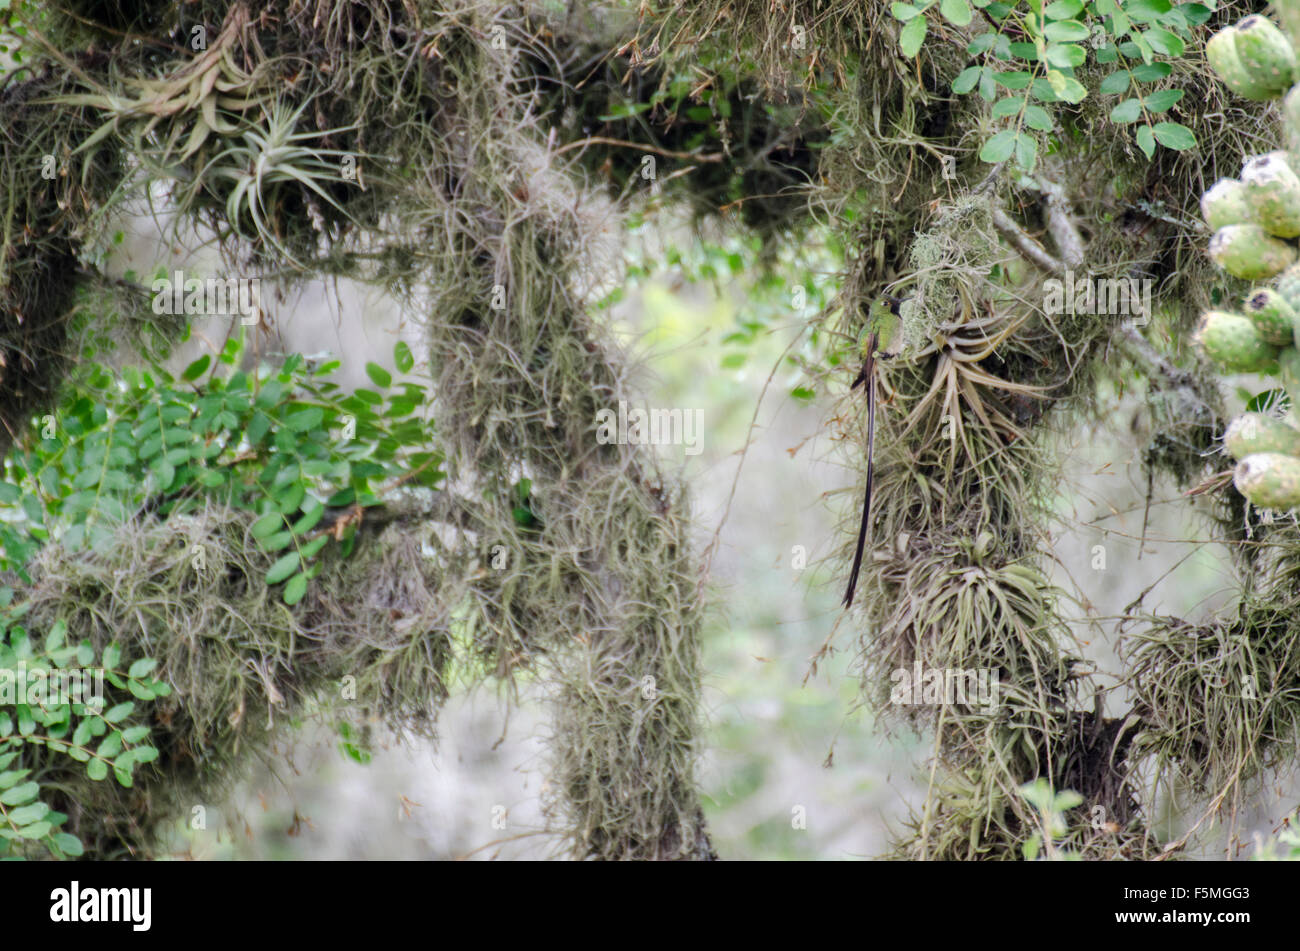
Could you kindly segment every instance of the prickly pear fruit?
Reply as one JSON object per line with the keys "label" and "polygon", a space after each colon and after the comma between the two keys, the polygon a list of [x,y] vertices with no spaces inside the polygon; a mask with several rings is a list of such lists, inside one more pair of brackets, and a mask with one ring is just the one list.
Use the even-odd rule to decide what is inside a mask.
{"label": "prickly pear fruit", "polygon": [[1277,453],[1300,458],[1300,431],[1283,421],[1263,413],[1247,413],[1234,419],[1225,432],[1224,439],[1225,445],[1232,456],[1239,460],[1256,453]]}
{"label": "prickly pear fruit", "polygon": [[1203,215],[1210,228],[1216,231],[1228,225],[1258,223],[1246,199],[1246,190],[1244,185],[1236,179],[1223,178],[1203,194],[1201,204]]}
{"label": "prickly pear fruit", "polygon": [[1254,220],[1274,236],[1285,238],[1300,236],[1300,180],[1288,164],[1285,153],[1273,152],[1250,159],[1243,168],[1241,179],[1246,200],[1254,215]]}
{"label": "prickly pear fruit", "polygon": [[1240,461],[1234,473],[1234,482],[1239,491],[1254,504],[1263,508],[1278,510],[1288,510],[1300,504],[1300,458],[1278,453],[1255,453],[1247,456]]}
{"label": "prickly pear fruit", "polygon": [[1269,234],[1261,225],[1243,224],[1229,226],[1219,229],[1210,242],[1209,253],[1216,263],[1234,276],[1250,280],[1265,279],[1279,274],[1296,261],[1296,248]]}
{"label": "prickly pear fruit", "polygon": [[1194,340],[1200,345],[1209,358],[1229,372],[1258,372],[1270,367],[1278,357],[1279,348],[1268,343],[1263,339],[1249,318],[1233,313],[1221,311],[1209,311],[1203,315],[1194,336]]}
{"label": "prickly pear fruit", "polygon": [[1240,62],[1253,79],[1275,90],[1279,95],[1293,83],[1296,65],[1296,54],[1290,42],[1278,27],[1264,16],[1250,15],[1236,24],[1235,51]]}
{"label": "prickly pear fruit", "polygon": [[1243,307],[1245,314],[1249,317],[1262,338],[1267,342],[1280,347],[1290,346],[1296,343],[1296,327],[1297,315],[1279,292],[1270,288],[1255,289],[1245,300]]}
{"label": "prickly pear fruit", "polygon": [[1294,43],[1300,40],[1300,0],[1274,0],[1272,6],[1278,20],[1286,34]]}
{"label": "prickly pear fruit", "polygon": [[1206,56],[1211,66],[1231,91],[1247,99],[1264,100],[1274,98],[1281,91],[1266,83],[1261,82],[1242,64],[1236,49],[1236,28],[1231,26],[1218,31],[1206,44]]}
{"label": "prickly pear fruit", "polygon": [[1278,358],[1278,365],[1279,375],[1285,389],[1296,412],[1300,412],[1300,352],[1294,347],[1286,347],[1280,352]]}
{"label": "prickly pear fruit", "polygon": [[1292,310],[1300,314],[1300,265],[1289,268],[1280,275],[1274,285],[1278,291],[1292,308]]}

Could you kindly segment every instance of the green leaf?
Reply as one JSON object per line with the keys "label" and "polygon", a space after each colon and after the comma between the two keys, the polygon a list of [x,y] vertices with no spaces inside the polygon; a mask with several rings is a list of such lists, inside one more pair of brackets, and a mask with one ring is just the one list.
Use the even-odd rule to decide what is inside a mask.
{"label": "green leaf", "polygon": [[1170,32],[1161,28],[1154,27],[1145,32],[1143,36],[1154,50],[1163,55],[1175,58],[1182,56],[1185,50],[1185,44],[1182,39]]}
{"label": "green leaf", "polygon": [[248,440],[251,445],[257,445],[266,434],[270,427],[271,423],[271,419],[259,410],[254,413],[253,417],[248,426],[246,434]]}
{"label": "green leaf", "polygon": [[1131,98],[1121,102],[1112,109],[1110,115],[1111,121],[1121,125],[1137,121],[1142,117],[1142,105],[1139,99]]}
{"label": "green leaf", "polygon": [[1027,71],[1006,71],[993,74],[993,79],[1000,85],[1011,90],[1020,90],[1028,87],[1032,79],[1032,74]]}
{"label": "green leaf", "polygon": [[1041,848],[1042,840],[1042,834],[1036,831],[1022,846],[1023,852],[1026,860],[1031,862],[1036,860]]}
{"label": "green leaf", "polygon": [[905,22],[911,20],[919,15],[923,12],[916,7],[906,3],[895,2],[890,5],[891,13],[897,20]]}
{"label": "green leaf", "polygon": [[108,771],[108,766],[103,760],[97,759],[90,759],[87,764],[87,774],[91,780],[97,781],[101,781],[106,778]]}
{"label": "green leaf", "polygon": [[19,806],[28,803],[38,795],[40,787],[37,782],[27,782],[9,789],[0,794],[0,804],[8,806]]}
{"label": "green leaf", "polygon": [[260,540],[264,539],[273,534],[283,526],[284,522],[283,515],[278,512],[272,512],[263,516],[253,523],[251,531],[254,537]]}
{"label": "green leaf", "polygon": [[1074,17],[1082,11],[1083,5],[1081,0],[1055,0],[1042,11],[1048,19],[1056,20],[1069,19]]}
{"label": "green leaf", "polygon": [[1153,21],[1170,12],[1172,8],[1171,0],[1129,0],[1123,6],[1124,12],[1129,18],[1141,22],[1148,22]]}
{"label": "green leaf", "polygon": [[316,499],[310,499],[304,507],[304,514],[292,527],[292,532],[297,535],[305,534],[317,525],[325,513],[325,506]]}
{"label": "green leaf", "polygon": [[28,839],[39,839],[43,838],[50,833],[52,827],[50,823],[46,821],[42,821],[17,829],[19,836]]}
{"label": "green leaf", "polygon": [[1064,812],[1081,805],[1084,801],[1084,796],[1073,790],[1065,790],[1056,794],[1053,806],[1053,811],[1060,812]]}
{"label": "green leaf", "polygon": [[1016,131],[1007,129],[996,133],[982,148],[979,156],[981,161],[991,164],[995,164],[1005,161],[1010,158],[1016,147]]}
{"label": "green leaf", "polygon": [[1122,94],[1127,91],[1130,83],[1130,73],[1125,70],[1119,70],[1110,74],[1101,82],[1099,90],[1102,94],[1113,95]]}
{"label": "green leaf", "polygon": [[1151,113],[1158,113],[1166,111],[1181,100],[1185,94],[1183,89],[1166,89],[1151,94],[1144,99],[1145,106]]}
{"label": "green leaf", "polygon": [[211,364],[211,356],[206,354],[188,365],[182,374],[182,379],[187,382],[192,382],[202,375]]}
{"label": "green leaf", "polygon": [[200,469],[195,476],[197,482],[207,488],[214,488],[223,485],[226,480],[226,474],[223,470],[217,469]]}
{"label": "green leaf", "polygon": [[318,407],[311,407],[290,414],[284,419],[285,424],[295,432],[306,432],[318,428],[324,419],[324,411]]}
{"label": "green leaf", "polygon": [[395,344],[394,351],[395,366],[401,373],[409,373],[413,369],[415,361],[409,346],[405,341],[399,341]]}
{"label": "green leaf", "polygon": [[1046,49],[1045,58],[1048,64],[1059,69],[1071,69],[1081,66],[1086,60],[1086,53],[1082,47],[1075,44],[1053,44]]}
{"label": "green leaf", "polygon": [[294,481],[285,486],[279,493],[276,499],[276,505],[281,513],[287,515],[297,510],[304,500],[305,494],[305,488],[303,483],[299,481]]}
{"label": "green leaf", "polygon": [[952,84],[953,92],[960,95],[968,94],[978,82],[983,72],[983,68],[978,66],[972,66],[961,71]]}
{"label": "green leaf", "polygon": [[1029,128],[1046,132],[1052,131],[1053,125],[1051,118],[1047,111],[1040,106],[1030,105],[1025,108],[1024,119],[1025,123]]}
{"label": "green leaf", "polygon": [[906,58],[913,58],[918,54],[927,33],[927,19],[923,16],[917,16],[908,21],[900,32],[899,43],[900,51]]}
{"label": "green leaf", "polygon": [[1132,74],[1135,80],[1142,82],[1158,81],[1172,75],[1172,66],[1168,63],[1162,63],[1142,64],[1133,67]]}
{"label": "green leaf", "polygon": [[1022,785],[1019,790],[1024,799],[1040,811],[1045,812],[1050,809],[1053,793],[1051,787],[1045,778],[1041,777],[1033,781]]}
{"label": "green leaf", "polygon": [[972,12],[967,0],[940,0],[940,12],[943,17],[955,26],[962,27],[968,26],[972,19]]}
{"label": "green leaf", "polygon": [[330,534],[323,534],[310,542],[301,549],[301,556],[304,561],[313,557],[319,552],[330,539]]}
{"label": "green leaf", "polygon": [[131,665],[128,671],[128,676],[135,678],[143,678],[153,671],[157,665],[157,660],[153,658],[140,658]]}
{"label": "green leaf", "polygon": [[373,362],[368,362],[365,366],[365,372],[372,382],[381,388],[388,388],[392,382],[392,377],[384,368]]}
{"label": "green leaf", "polygon": [[274,552],[279,551],[287,547],[292,541],[293,536],[291,531],[286,530],[273,535],[262,541],[262,546],[265,551],[270,552]]}
{"label": "green leaf", "polygon": [[122,734],[118,731],[113,731],[100,743],[96,753],[98,756],[109,759],[114,757],[122,750]]}
{"label": "green leaf", "polygon": [[1015,149],[1016,161],[1021,168],[1028,172],[1032,172],[1036,163],[1037,153],[1037,141],[1033,136],[1020,132],[1016,137]]}
{"label": "green leaf", "polygon": [[1043,31],[1044,35],[1048,40],[1056,42],[1076,42],[1088,39],[1092,32],[1084,24],[1074,20],[1064,20],[1048,23]]}
{"label": "green leaf", "polygon": [[288,577],[299,567],[299,552],[292,551],[276,561],[268,572],[265,580],[268,585],[274,585]]}
{"label": "green leaf", "polygon": [[51,810],[47,804],[37,801],[9,812],[6,818],[12,824],[22,826],[44,819]]}
{"label": "green leaf", "polygon": [[52,652],[56,650],[64,644],[67,627],[65,620],[60,619],[52,625],[51,629],[46,638],[45,645],[46,652]]}
{"label": "green leaf", "polygon": [[54,837],[54,845],[67,856],[72,857],[78,857],[84,854],[84,848],[81,842],[76,836],[69,833],[59,832]]}
{"label": "green leaf", "polygon": [[1183,151],[1197,147],[1197,141],[1190,129],[1178,123],[1168,122],[1159,122],[1152,127],[1155,138],[1159,143],[1175,151]]}
{"label": "green leaf", "polygon": [[119,646],[115,644],[111,644],[103,650],[102,663],[105,668],[116,669],[121,657],[121,651]]}
{"label": "green leaf", "polygon": [[1066,76],[1056,69],[1050,69],[1047,75],[1047,79],[1051,88],[1060,99],[1071,104],[1076,104],[1086,98],[1087,91],[1076,79]]}
{"label": "green leaf", "polygon": [[307,578],[304,573],[300,572],[290,579],[286,585],[284,591],[283,596],[285,603],[291,606],[297,604],[301,600],[305,593],[307,588]]}
{"label": "green leaf", "polygon": [[1018,97],[1005,97],[997,102],[992,109],[992,114],[994,118],[1004,118],[1010,116],[1019,114],[1025,99]]}
{"label": "green leaf", "polygon": [[108,723],[117,723],[123,720],[133,712],[135,704],[131,701],[126,701],[112,707],[102,715],[102,719]]}
{"label": "green leaf", "polygon": [[256,406],[263,409],[267,409],[278,404],[283,392],[283,385],[277,380],[269,380],[261,388],[255,401]]}

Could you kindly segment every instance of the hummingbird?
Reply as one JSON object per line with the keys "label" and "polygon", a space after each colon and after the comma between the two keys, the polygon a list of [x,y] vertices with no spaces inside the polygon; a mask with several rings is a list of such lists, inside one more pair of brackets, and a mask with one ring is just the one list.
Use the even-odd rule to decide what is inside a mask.
{"label": "hummingbird", "polygon": [[851,607],[862,561],[869,525],[874,469],[874,446],[876,399],[876,361],[894,356],[901,347],[900,310],[902,299],[888,295],[881,295],[872,301],[867,319],[859,335],[859,348],[863,358],[863,365],[850,390],[863,386],[867,404],[867,469],[864,504],[855,554],[843,603],[844,608]]}

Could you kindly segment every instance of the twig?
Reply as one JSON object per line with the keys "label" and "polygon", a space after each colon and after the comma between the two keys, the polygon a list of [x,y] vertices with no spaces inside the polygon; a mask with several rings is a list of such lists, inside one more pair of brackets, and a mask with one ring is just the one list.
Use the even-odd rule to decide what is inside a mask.
{"label": "twig", "polygon": [[1084,244],[1075,225],[1063,187],[1056,183],[1040,177],[1037,181],[1040,189],[1045,197],[1047,206],[1047,227],[1060,253],[1065,266],[1072,269],[1082,267],[1085,261]]}
{"label": "twig", "polygon": [[575,148],[598,144],[630,148],[657,154],[665,157],[688,161],[719,163],[726,157],[720,153],[703,154],[699,153],[674,151],[650,145],[605,137],[599,136],[586,138],[569,143],[556,150],[554,154],[558,155]]}
{"label": "twig", "polygon": [[1063,274],[1065,269],[1061,262],[1048,252],[1019,226],[1008,214],[990,200],[990,210],[993,224],[998,233],[1008,240],[1025,259],[1046,272],[1053,274]]}

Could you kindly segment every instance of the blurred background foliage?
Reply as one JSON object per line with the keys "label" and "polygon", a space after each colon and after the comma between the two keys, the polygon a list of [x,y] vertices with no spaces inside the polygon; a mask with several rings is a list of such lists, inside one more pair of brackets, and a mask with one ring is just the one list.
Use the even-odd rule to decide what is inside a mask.
{"label": "blurred background foliage", "polygon": [[[834,556],[839,513],[859,504],[854,473],[844,468],[823,408],[804,395],[815,385],[804,364],[840,358],[843,342],[815,331],[813,316],[834,296],[839,250],[824,234],[772,260],[755,240],[696,230],[664,213],[664,219],[633,223],[627,255],[632,279],[611,289],[604,302],[626,347],[643,361],[638,386],[650,405],[705,409],[702,453],[690,457],[674,446],[661,449],[697,487],[701,551],[719,534],[709,579],[725,609],[712,616],[704,631],[704,805],[718,849],[727,857],[824,859],[880,856],[890,849],[904,819],[924,802],[932,738],[880,722],[860,703],[857,659],[851,650],[836,651],[810,675],[810,659],[837,630],[841,582]],[[379,728],[370,733],[362,766],[330,724],[307,719],[286,748],[286,762],[259,768],[228,803],[214,807],[203,832],[178,821],[170,849],[199,858],[545,857],[557,846],[543,831],[537,803],[543,792],[535,769],[546,735],[544,690],[531,681],[508,717],[503,698],[490,687],[455,688],[442,713],[438,746],[403,745]],[[1052,508],[1053,580],[1081,594],[1065,611],[1086,658],[1113,671],[1120,668],[1103,629],[1146,589],[1148,609],[1196,619],[1232,601],[1235,585],[1220,546],[1203,540],[1204,522],[1169,478],[1157,478],[1149,510],[1143,456],[1153,425],[1138,372],[1122,385],[1109,377],[1096,383],[1097,414],[1057,436],[1063,465]],[[1295,777],[1278,776],[1236,831],[1267,835]],[[1173,839],[1187,828],[1175,786],[1156,817],[1163,838]],[[1213,856],[1226,842],[1227,831],[1207,837],[1192,855]],[[493,826],[497,808],[505,809],[504,827]],[[791,306],[802,287],[803,311]]]}

